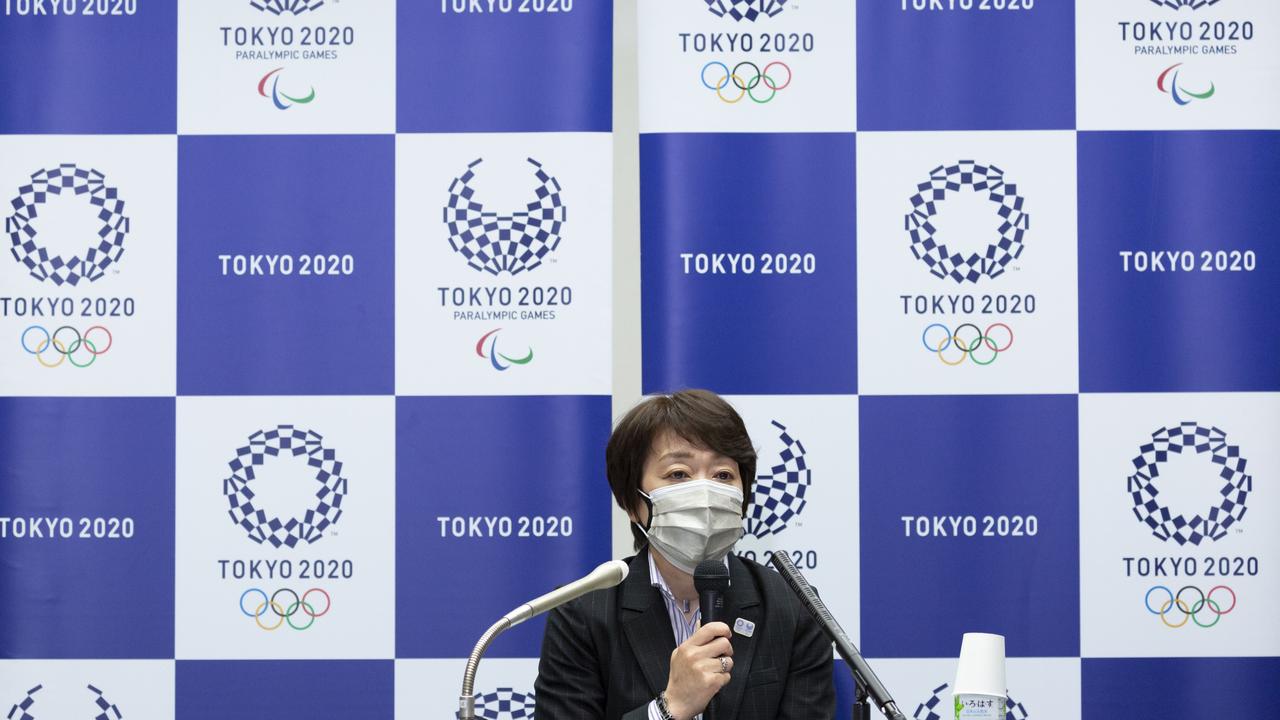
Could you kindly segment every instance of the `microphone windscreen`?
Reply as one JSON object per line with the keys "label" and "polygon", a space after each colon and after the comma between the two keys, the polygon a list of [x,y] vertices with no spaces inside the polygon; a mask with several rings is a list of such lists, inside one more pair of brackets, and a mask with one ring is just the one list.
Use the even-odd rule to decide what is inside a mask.
{"label": "microphone windscreen", "polygon": [[723,560],[705,560],[696,566],[694,574],[694,582],[697,592],[713,591],[726,592],[730,586],[729,570]]}

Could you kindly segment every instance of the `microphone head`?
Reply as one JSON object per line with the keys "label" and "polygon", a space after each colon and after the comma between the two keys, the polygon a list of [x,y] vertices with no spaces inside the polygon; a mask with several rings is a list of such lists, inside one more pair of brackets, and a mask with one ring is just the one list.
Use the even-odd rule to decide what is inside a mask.
{"label": "microphone head", "polygon": [[730,586],[730,578],[728,569],[723,560],[705,560],[696,566],[694,574],[695,589],[700,593],[710,591],[726,592]]}
{"label": "microphone head", "polygon": [[603,579],[607,578],[607,584],[600,585],[601,588],[612,587],[621,583],[627,576],[629,572],[629,567],[626,562],[614,559],[601,564],[590,574],[593,576],[597,576]]}

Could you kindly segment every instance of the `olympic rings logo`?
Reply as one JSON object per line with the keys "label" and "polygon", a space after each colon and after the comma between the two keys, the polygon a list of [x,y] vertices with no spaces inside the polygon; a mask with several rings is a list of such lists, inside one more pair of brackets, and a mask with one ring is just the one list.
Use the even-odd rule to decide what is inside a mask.
{"label": "olympic rings logo", "polygon": [[[972,323],[960,324],[953,333],[945,324],[933,323],[925,327],[921,337],[925,349],[936,354],[943,364],[950,366],[960,365],[967,358],[975,364],[983,366],[992,364],[999,354],[1009,349],[1013,345],[1014,335],[1010,327],[1004,323],[992,323],[984,332]],[[969,333],[961,333],[966,328],[973,328],[973,338],[967,337]],[[948,349],[953,349],[951,355],[956,359],[948,359]],[[997,327],[1003,331],[996,331]]]}
{"label": "olympic rings logo", "polygon": [[[240,596],[239,607],[243,614],[254,619],[259,628],[268,631],[274,631],[286,623],[295,630],[301,631],[309,629],[316,619],[328,613],[331,608],[331,598],[325,590],[318,588],[312,588],[305,591],[300,598],[294,590],[287,588],[281,588],[268,597],[264,590],[255,587],[247,590]],[[324,609],[320,612],[307,600],[314,592],[324,596]],[[245,599],[252,593],[257,593],[261,598],[261,602],[256,604],[252,613],[246,608]],[[282,606],[276,599],[282,593],[287,593],[294,598],[287,606]],[[274,624],[264,624],[263,620],[268,611],[277,618]],[[300,611],[308,619],[305,624],[295,624],[294,619]]]}
{"label": "olympic rings logo", "polygon": [[[1214,586],[1207,594],[1194,585],[1184,586],[1175,593],[1169,587],[1157,585],[1148,590],[1144,598],[1144,605],[1150,613],[1158,615],[1163,623],[1169,628],[1179,628],[1192,621],[1201,628],[1212,627],[1218,623],[1222,616],[1233,611],[1237,601],[1236,595],[1232,589],[1224,585]],[[1230,604],[1224,609],[1214,598],[1214,594],[1220,590],[1224,591],[1230,595]],[[1161,589],[1168,596],[1160,604],[1158,609],[1152,606],[1152,594]],[[1189,605],[1180,596],[1187,590],[1195,590],[1200,596],[1193,604]],[[1206,608],[1213,614],[1213,621],[1206,623],[1200,622],[1199,613]],[[1171,623],[1168,617],[1175,608],[1184,615],[1181,622]]]}
{"label": "olympic rings logo", "polygon": [[[21,333],[20,344],[26,352],[35,356],[40,365],[47,368],[55,368],[68,361],[75,367],[86,368],[93,364],[99,356],[106,353],[113,345],[113,338],[109,330],[100,325],[91,326],[83,334],[72,326],[61,326],[51,333],[42,325],[30,325]],[[50,349],[60,357],[54,362],[46,362],[45,355]],[[74,333],[74,339],[67,342],[59,337],[65,330]],[[96,330],[101,332],[96,341],[90,338],[90,334]],[[30,335],[34,332],[38,341],[33,348]],[[44,334],[41,340],[39,334]]]}
{"label": "olympic rings logo", "polygon": [[[769,103],[778,92],[789,86],[792,80],[792,71],[786,64],[780,61],[769,62],[762,71],[759,66],[749,61],[742,61],[733,66],[732,70],[723,62],[717,60],[706,63],[701,70],[700,77],[702,84],[708,89],[714,91],[722,102],[734,105],[746,97],[759,104]],[[718,67],[720,71],[714,75],[715,84],[708,82],[706,71],[714,66]],[[777,66],[787,74],[785,82],[779,82],[780,75],[776,70],[771,76],[770,71]],[[723,91],[731,84],[738,91],[736,96],[726,96]],[[766,97],[762,90],[758,96],[756,91],[762,85],[770,91]],[[749,66],[750,74],[738,73],[744,66]]]}

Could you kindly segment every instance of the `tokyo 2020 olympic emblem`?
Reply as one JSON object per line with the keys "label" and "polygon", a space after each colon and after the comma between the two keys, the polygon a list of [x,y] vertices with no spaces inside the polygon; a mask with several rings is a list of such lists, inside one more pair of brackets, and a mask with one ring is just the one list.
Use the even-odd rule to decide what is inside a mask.
{"label": "tokyo 2020 olympic emblem", "polygon": [[533,693],[522,693],[508,687],[501,687],[491,692],[477,696],[475,709],[477,716],[486,720],[532,720],[535,716],[535,697]]}
{"label": "tokyo 2020 olympic emblem", "polygon": [[[1173,540],[1180,545],[1188,544],[1198,545],[1205,539],[1218,540],[1245,515],[1248,495],[1252,488],[1252,476],[1245,473],[1247,462],[1236,445],[1228,445],[1225,433],[1216,427],[1205,428],[1194,422],[1183,422],[1175,427],[1161,428],[1152,433],[1152,442],[1140,446],[1140,454],[1132,460],[1136,472],[1128,477],[1128,491],[1132,497],[1134,517],[1151,529],[1153,535],[1163,541]],[[1197,457],[1205,456],[1204,481],[1214,483],[1220,502],[1188,518],[1183,512],[1174,513],[1160,501],[1158,485],[1161,465],[1166,462],[1171,454],[1182,454],[1184,450],[1194,452]]]}
{"label": "tokyo 2020 olympic emblem", "polygon": [[[93,694],[93,700],[86,702],[85,713],[82,717],[86,720],[123,720],[123,716],[118,707],[107,700],[102,691],[92,685],[87,685],[87,689]],[[41,720],[35,707],[37,701],[36,694],[43,689],[44,685],[38,685],[26,692],[26,696],[19,702],[13,705],[5,717],[8,720]]]}
{"label": "tokyo 2020 olympic emblem", "polygon": [[[125,204],[118,196],[117,188],[106,186],[104,174],[95,169],[83,169],[73,164],[62,164],[54,168],[38,170],[31,175],[31,182],[18,188],[18,196],[11,201],[12,214],[5,218],[5,231],[10,236],[12,256],[37,280],[50,280],[56,285],[77,286],[83,279],[92,282],[102,278],[107,268],[120,260],[124,250],[124,242],[130,228],[130,220],[123,215]],[[101,225],[93,237],[85,238],[86,248],[81,254],[68,258],[52,253],[39,241],[36,223],[41,208],[51,195],[63,195],[82,196],[93,207],[97,208],[96,216]]]}
{"label": "tokyo 2020 olympic emblem", "polygon": [[[925,702],[918,705],[913,715],[914,720],[941,720],[954,716],[947,711],[950,709],[944,699],[944,693],[949,687],[949,683],[944,683],[933,690],[930,698]],[[1007,695],[1005,720],[1029,720],[1029,714],[1025,707]]]}
{"label": "tokyo 2020 olympic emblem", "polygon": [[[1003,170],[992,165],[982,165],[970,160],[963,160],[955,164],[939,166],[932,170],[927,181],[918,185],[916,194],[910,198],[911,210],[905,217],[905,228],[910,236],[912,254],[927,265],[931,274],[941,278],[952,278],[956,283],[977,282],[983,277],[994,278],[1004,273],[1009,263],[1022,255],[1024,237],[1030,225],[1030,217],[1025,210],[1025,199],[1018,195],[1016,184],[1006,183]],[[958,192],[962,187],[986,194],[995,207],[995,228],[981,229],[975,234],[979,236],[996,236],[981,253],[964,254],[950,250],[946,243],[939,243],[935,236],[937,231],[932,222],[947,194]]]}
{"label": "tokyo 2020 olympic emblem", "polygon": [[[260,430],[249,436],[249,444],[236,450],[236,458],[229,463],[232,474],[223,481],[223,491],[229,503],[229,515],[234,523],[243,528],[255,543],[267,543],[275,547],[295,547],[299,542],[314,543],[330,525],[337,523],[342,514],[342,504],[347,492],[347,479],[342,476],[342,462],[336,459],[335,451],[323,447],[322,436],[313,431],[297,429],[292,425],[281,425],[271,430]],[[315,470],[316,504],[299,518],[292,517],[285,520],[269,514],[255,505],[255,494],[251,486],[268,457],[277,457],[281,455],[300,459]]]}
{"label": "tokyo 2020 olympic emblem", "polygon": [[758,538],[781,532],[806,506],[805,494],[812,481],[811,472],[806,460],[806,452],[803,444],[789,433],[785,426],[775,420],[771,423],[778,431],[778,437],[784,446],[777,458],[778,462],[770,468],[768,474],[760,474],[756,480],[750,512],[747,522],[746,533]]}
{"label": "tokyo 2020 olympic emblem", "polygon": [[324,5],[325,0],[250,0],[250,5],[257,10],[277,15],[288,14],[298,15],[310,11],[315,10]]}
{"label": "tokyo 2020 olympic emblem", "polygon": [[762,16],[769,17],[776,16],[785,9],[785,0],[705,0],[709,10],[713,14],[720,17],[729,17],[736,21],[746,20],[753,22]]}
{"label": "tokyo 2020 olympic emblem", "polygon": [[546,256],[558,248],[567,213],[561,197],[561,188],[557,179],[546,172],[538,161],[528,157],[538,183],[524,210],[503,214],[486,209],[471,184],[476,177],[476,169],[483,161],[482,157],[469,164],[466,172],[453,180],[449,188],[449,199],[443,210],[443,219],[447,227],[451,248],[463,256],[471,267],[496,276],[504,272],[514,275],[537,268]]}

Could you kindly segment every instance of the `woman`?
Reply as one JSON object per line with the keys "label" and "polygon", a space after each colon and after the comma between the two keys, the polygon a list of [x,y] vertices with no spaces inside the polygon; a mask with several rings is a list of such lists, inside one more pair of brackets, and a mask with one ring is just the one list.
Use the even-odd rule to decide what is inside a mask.
{"label": "woman", "polygon": [[[538,720],[688,720],[699,716],[716,697],[716,720],[830,719],[834,714],[831,644],[778,575],[759,564],[728,553],[741,534],[755,475],[756,454],[740,415],[725,401],[707,390],[688,390],[648,399],[631,410],[616,427],[606,449],[606,469],[613,496],[631,520],[637,555],[629,559],[630,574],[619,587],[590,593],[550,613],[535,688]],[[731,621],[701,625],[693,568],[707,559],[726,562],[732,584],[726,598],[725,617]]]}

